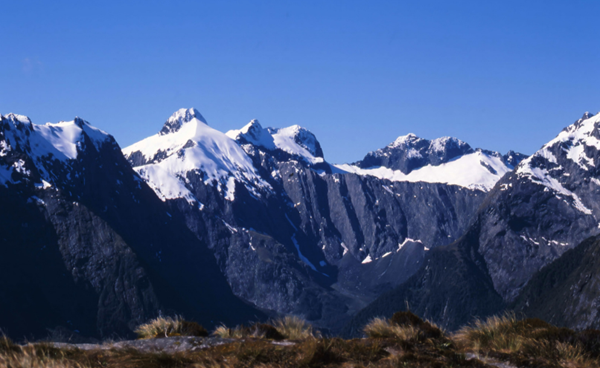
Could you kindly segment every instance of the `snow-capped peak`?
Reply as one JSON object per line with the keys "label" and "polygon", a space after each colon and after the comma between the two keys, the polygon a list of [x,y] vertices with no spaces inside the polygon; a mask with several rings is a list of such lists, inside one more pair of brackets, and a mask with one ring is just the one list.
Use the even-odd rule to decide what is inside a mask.
{"label": "snow-capped peak", "polygon": [[451,137],[446,136],[432,140],[430,144],[430,151],[435,152],[439,154],[442,154],[451,150],[461,151],[464,149],[468,149],[469,145],[465,142],[464,142],[457,138]]}
{"label": "snow-capped peak", "polygon": [[[74,159],[77,157],[77,149],[82,146],[84,139],[84,133],[91,141],[97,149],[110,137],[108,133],[92,126],[87,122],[77,116],[73,121],[54,123],[47,123],[43,125],[33,124],[28,117],[11,113],[4,116],[4,120],[0,114],[0,121],[5,123],[0,128],[3,132],[4,137],[9,145],[14,146],[18,143],[35,158],[50,155],[54,158],[61,160]],[[28,129],[29,133],[24,132]]]}
{"label": "snow-capped peak", "polygon": [[237,143],[223,133],[209,126],[199,112],[194,109],[180,109],[170,117],[161,132],[123,149],[123,153],[132,164],[134,168],[150,185],[162,199],[184,198],[191,202],[196,200],[186,185],[187,175],[197,173],[204,183],[216,186],[218,190],[227,190],[226,199],[234,200],[235,182],[243,184],[256,195],[260,195],[256,189],[270,189],[270,185],[261,179],[250,158]]}
{"label": "snow-capped peak", "polygon": [[397,147],[403,145],[408,145],[414,142],[422,139],[412,133],[403,136],[399,136],[396,140],[388,145],[388,147]]}
{"label": "snow-capped peak", "polygon": [[[561,131],[558,135],[530,157],[519,164],[516,172],[519,177],[524,177],[555,192],[557,196],[571,197],[573,206],[584,214],[592,215],[591,206],[586,206],[578,194],[581,188],[581,178],[592,176],[600,160],[600,114],[593,115],[586,111],[583,117]],[[592,177],[591,182],[596,183],[598,178]],[[585,189],[580,192],[585,193]]]}
{"label": "snow-capped peak", "polygon": [[187,109],[183,108],[177,111],[171,115],[165,123],[159,134],[163,135],[179,131],[180,128],[185,124],[194,120],[202,123],[208,126],[208,124],[202,115],[194,108]]}
{"label": "snow-capped peak", "polygon": [[293,125],[289,127],[276,129],[268,128],[269,131],[273,137],[277,147],[289,153],[304,157],[312,160],[319,158],[317,161],[322,162],[323,156],[323,152],[319,143],[314,134],[305,128],[298,125]]}
{"label": "snow-capped peak", "polygon": [[355,173],[361,175],[368,175],[395,181],[442,183],[452,184],[488,192],[502,176],[513,169],[515,165],[525,156],[514,152],[505,156],[497,152],[471,148],[467,143],[453,137],[443,137],[431,140],[421,138],[411,133],[400,137],[384,148],[371,152],[361,161],[348,165],[335,165],[343,171]]}
{"label": "snow-capped peak", "polygon": [[[33,124],[29,118],[25,116],[11,113],[4,116],[0,115],[0,157],[6,156],[11,151],[15,150],[27,154],[37,168],[43,179],[49,182],[53,182],[53,178],[49,175],[56,160],[63,162],[77,158],[80,151],[89,148],[86,144],[91,143],[98,151],[105,142],[112,140],[108,134],[92,126],[81,118],[76,117],[72,122],[47,123],[43,125]],[[9,181],[10,176],[5,176],[3,183]],[[24,168],[30,171],[31,168]]]}
{"label": "snow-capped peak", "polygon": [[586,111],[583,115],[582,118],[579,119],[578,122],[589,119],[590,118],[594,116],[595,116],[595,115],[591,113]]}
{"label": "snow-capped peak", "polygon": [[273,150],[276,148],[273,137],[268,130],[264,129],[263,128],[257,119],[253,119],[246,125],[242,129],[238,130],[231,130],[226,133],[227,136],[241,143],[249,143],[254,145],[263,147],[269,150]]}
{"label": "snow-capped peak", "polygon": [[450,137],[442,137],[431,141],[426,139],[421,138],[411,133],[407,135],[398,137],[397,139],[385,147],[369,153],[363,159],[354,165],[364,169],[369,168],[384,167],[394,170],[399,170],[405,174],[409,174],[411,171],[427,165],[439,165],[466,154],[475,152],[468,144],[458,139]]}
{"label": "snow-capped peak", "polygon": [[279,149],[291,155],[299,157],[312,164],[320,163],[324,162],[322,149],[314,134],[305,128],[298,125],[294,125],[284,128],[262,128],[258,120],[254,119],[240,130],[231,130],[226,133],[228,137],[235,140],[241,144],[245,144],[249,143],[255,146],[271,150]]}
{"label": "snow-capped peak", "polygon": [[[15,122],[19,122],[25,124],[32,124],[31,120],[27,116],[11,113],[10,113],[6,115],[6,117],[7,119]],[[0,120],[2,117],[2,115],[0,115]]]}
{"label": "snow-capped peak", "polygon": [[[550,141],[530,157],[519,165],[519,172],[524,173],[528,172],[530,167],[537,166],[537,162],[541,158],[548,162],[557,164],[557,157],[563,156],[576,164],[582,169],[587,171],[589,167],[595,167],[596,165],[594,158],[600,149],[600,113],[595,115],[586,112],[583,117],[561,131],[554,139]],[[587,155],[592,153],[590,149],[597,151],[591,157]]]}

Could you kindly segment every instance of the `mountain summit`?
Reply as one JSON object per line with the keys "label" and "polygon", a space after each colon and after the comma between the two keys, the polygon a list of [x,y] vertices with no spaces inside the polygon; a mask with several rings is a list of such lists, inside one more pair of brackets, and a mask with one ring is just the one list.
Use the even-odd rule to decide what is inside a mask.
{"label": "mountain summit", "polygon": [[176,132],[186,123],[196,120],[207,125],[208,124],[202,115],[194,108],[187,109],[183,108],[175,112],[165,123],[159,134],[163,135]]}
{"label": "mountain summit", "polygon": [[190,202],[200,203],[188,189],[189,175],[195,175],[202,181],[228,193],[227,197],[231,198],[235,191],[235,181],[243,184],[257,195],[260,195],[255,188],[268,189],[269,185],[260,178],[250,159],[237,143],[219,131],[210,127],[196,109],[180,109],[171,116],[159,133],[123,149],[124,154],[142,177],[147,181],[162,199],[184,198]]}
{"label": "mountain summit", "polygon": [[431,140],[422,139],[411,133],[405,136],[401,136],[384,148],[368,153],[363,160],[349,165],[336,165],[338,169],[362,175],[368,175],[393,181],[444,183],[487,191],[491,190],[499,179],[527,156],[511,151],[506,155],[491,151],[471,148],[468,144],[456,138],[450,137],[444,137]]}
{"label": "mountain summit", "polygon": [[269,151],[279,150],[288,154],[294,156],[312,164],[324,163],[324,157],[322,149],[315,135],[307,129],[297,125],[284,128],[262,128],[258,120],[254,119],[240,130],[231,130],[226,133],[227,136],[241,144],[250,144],[257,147],[261,147]]}
{"label": "mountain summit", "polygon": [[384,167],[394,170],[398,170],[405,174],[408,174],[415,169],[428,165],[439,165],[447,162],[456,157],[474,152],[474,150],[466,143],[456,138],[448,137],[444,137],[432,140],[428,140],[420,138],[411,133],[404,136],[400,136],[386,147],[367,154],[363,160],[356,163],[355,165],[361,168]]}

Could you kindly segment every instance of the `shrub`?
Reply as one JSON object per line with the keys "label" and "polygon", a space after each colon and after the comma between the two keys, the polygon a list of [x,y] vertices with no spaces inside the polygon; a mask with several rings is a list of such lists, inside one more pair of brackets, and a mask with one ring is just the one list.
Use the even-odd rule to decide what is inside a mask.
{"label": "shrub", "polygon": [[135,331],[140,339],[160,338],[174,336],[208,336],[208,332],[202,326],[195,322],[187,321],[178,316],[173,318],[169,317],[158,317],[145,324],[139,326]]}

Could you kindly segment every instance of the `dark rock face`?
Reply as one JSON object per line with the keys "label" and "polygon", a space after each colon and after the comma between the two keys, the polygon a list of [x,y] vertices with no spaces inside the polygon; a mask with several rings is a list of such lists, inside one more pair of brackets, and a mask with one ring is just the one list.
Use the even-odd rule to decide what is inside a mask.
{"label": "dark rock face", "polygon": [[188,122],[195,118],[201,121],[206,124],[206,121],[200,113],[195,109],[181,109],[173,116],[166,121],[161,130],[159,134],[163,135],[178,131],[183,123]]}
{"label": "dark rock face", "polygon": [[363,160],[354,164],[360,167],[366,168],[383,166],[395,170],[399,170],[406,174],[417,168],[428,165],[438,165],[447,162],[456,157],[475,152],[467,143],[454,138],[447,137],[436,139],[432,141],[420,138],[410,133],[409,135],[401,137],[386,147],[367,154]]}
{"label": "dark rock face", "polygon": [[397,311],[409,310],[422,318],[433,321],[445,329],[452,331],[477,317],[482,317],[501,312],[505,304],[502,298],[495,290],[484,260],[473,245],[478,234],[477,229],[479,225],[475,223],[469,232],[451,245],[436,248],[429,252],[424,262],[424,267],[404,283],[393,290],[382,295],[354,316],[342,331],[342,335],[348,337],[361,337],[364,326],[375,316],[390,318]]}
{"label": "dark rock face", "polygon": [[573,249],[567,251],[564,255],[535,274],[524,288],[511,306],[516,312],[531,317],[537,317],[559,326],[567,326],[578,329],[600,328],[600,321],[598,317],[600,301],[600,239],[592,236]]}
{"label": "dark rock face", "polygon": [[238,323],[264,318],[263,314],[248,306],[235,297],[215,262],[212,254],[182,222],[172,218],[166,206],[130,167],[113,138],[105,134],[100,142],[86,122],[76,119],[73,124],[83,130],[77,143],[75,159],[58,159],[59,152],[41,156],[36,151],[43,144],[32,124],[10,115],[0,117],[0,169],[4,175],[0,184],[0,274],[4,280],[0,285],[0,327],[13,338],[39,338],[47,334],[47,329],[62,326],[86,336],[102,337],[115,336],[130,336],[136,326],[160,314],[180,313],[209,327],[221,322]]}
{"label": "dark rock face", "polygon": [[522,154],[511,150],[507,153],[507,154],[503,155],[503,160],[509,165],[513,167],[515,167],[522,161],[527,158],[527,155]]}
{"label": "dark rock face", "polygon": [[[498,306],[511,303],[524,290],[516,302],[518,309],[570,327],[584,327],[595,326],[592,322],[595,287],[592,282],[584,292],[585,282],[576,278],[579,271],[584,272],[590,264],[584,263],[581,270],[574,271],[575,259],[582,259],[584,253],[590,257],[589,262],[595,262],[595,253],[590,250],[571,252],[564,260],[561,256],[585,239],[599,233],[598,227],[600,184],[597,167],[600,162],[598,131],[600,116],[585,116],[567,128],[530,158],[525,160],[511,173],[503,177],[486,197],[466,235],[446,249],[437,249],[427,261],[430,269],[422,269],[406,283],[375,302],[359,314],[361,323],[382,308],[403,308],[403,301],[408,301],[412,309],[414,305],[427,306],[416,311],[448,328],[468,323],[475,317],[482,317],[499,309],[486,309],[495,294],[502,297],[493,303]],[[456,287],[462,283],[455,279],[455,275],[463,275],[465,283],[472,283],[487,280],[484,290],[469,297],[454,299],[448,294],[448,311],[456,311],[449,320],[446,314],[438,313],[442,304],[438,297],[452,290],[460,295]],[[567,289],[571,291],[570,298],[580,304],[563,303],[564,298],[551,303],[551,292],[546,290],[545,299],[550,305],[542,305],[533,298],[551,277],[557,288],[567,297]],[[438,252],[449,253],[454,248],[454,254],[464,254],[453,265],[433,256]],[[550,315],[563,307],[574,313],[569,317],[562,313]],[[431,272],[443,272],[437,284]],[[478,272],[469,266],[473,262],[480,268]],[[356,331],[357,321],[346,331]],[[534,285],[526,287],[537,272]],[[586,244],[581,249],[591,249],[592,245]],[[411,294],[410,290],[420,290],[419,294]]]}

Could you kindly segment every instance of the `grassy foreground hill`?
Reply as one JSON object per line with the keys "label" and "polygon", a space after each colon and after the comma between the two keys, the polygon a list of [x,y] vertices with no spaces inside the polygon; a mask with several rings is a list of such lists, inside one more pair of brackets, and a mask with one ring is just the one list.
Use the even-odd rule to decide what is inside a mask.
{"label": "grassy foreground hill", "polygon": [[410,312],[397,312],[390,320],[375,318],[364,329],[365,337],[358,339],[323,338],[304,321],[293,318],[282,319],[269,324],[258,323],[249,327],[239,326],[234,328],[218,327],[211,338],[200,325],[177,318],[158,318],[138,328],[139,340],[130,342],[74,345],[47,342],[18,345],[5,338],[0,338],[0,367],[47,367],[84,368],[91,367],[300,367],[578,367],[600,367],[600,330],[575,331],[556,327],[538,319],[519,320],[511,315],[490,318],[465,327],[453,334],[448,334],[430,322],[424,321]]}

